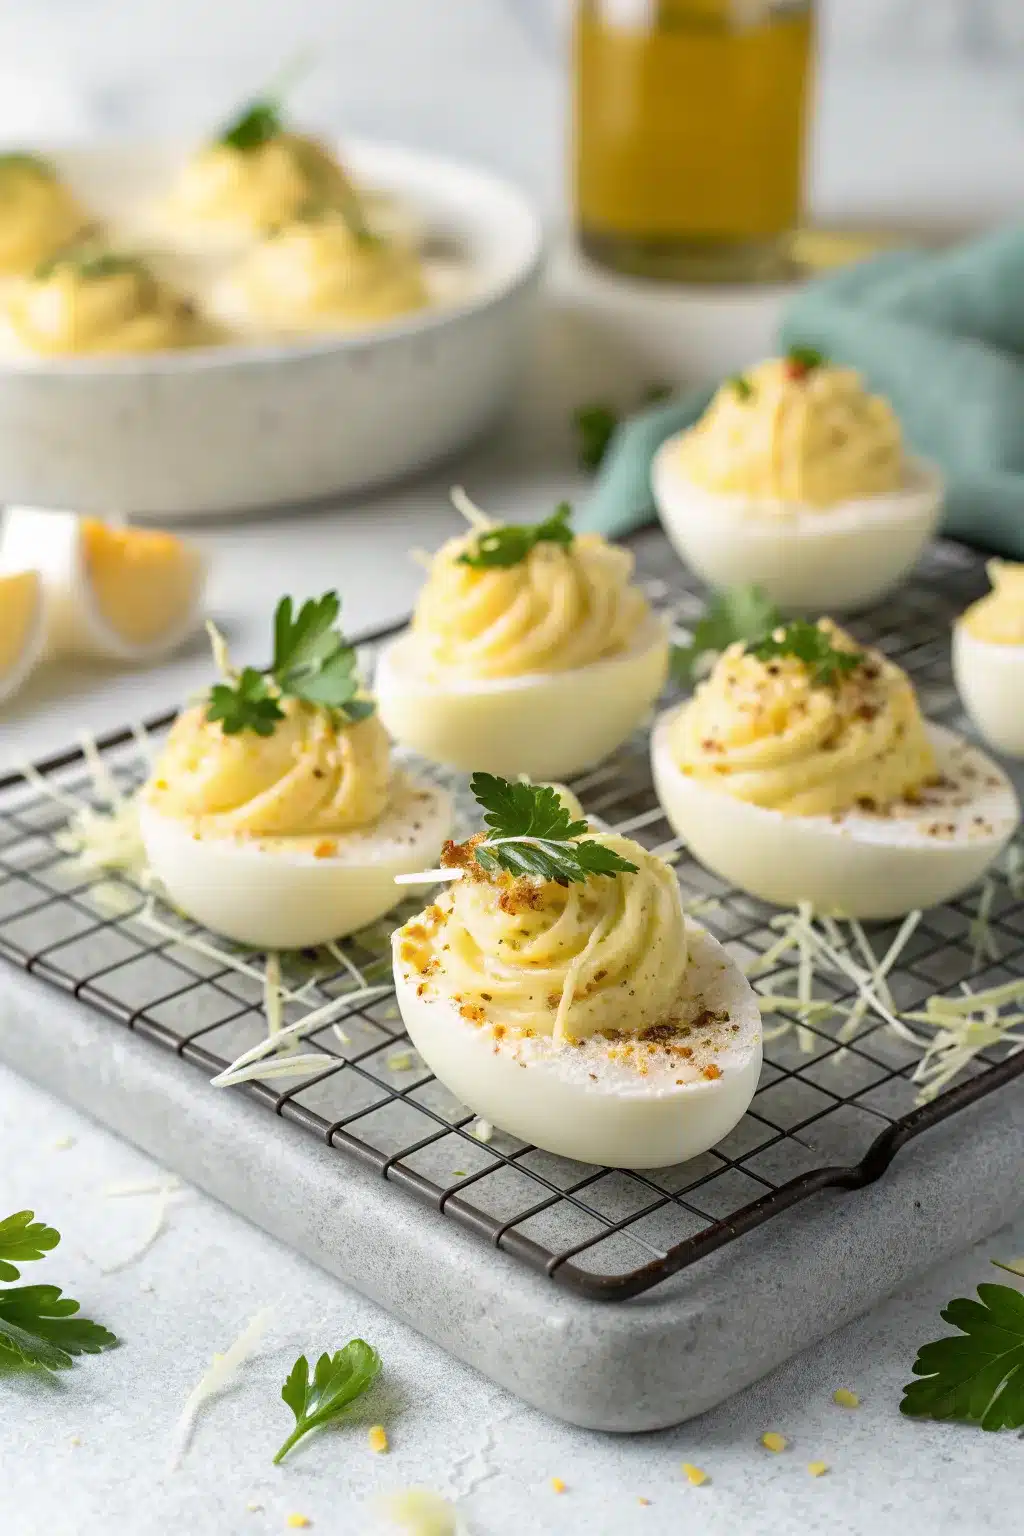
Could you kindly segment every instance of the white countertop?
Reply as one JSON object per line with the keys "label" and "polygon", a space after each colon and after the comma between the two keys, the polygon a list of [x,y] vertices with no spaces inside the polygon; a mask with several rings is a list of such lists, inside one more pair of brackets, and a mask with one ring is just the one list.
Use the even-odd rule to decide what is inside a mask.
{"label": "white countertop", "polygon": [[[59,1382],[5,1376],[0,1431],[0,1526],[4,1536],[160,1536],[185,1528],[194,1536],[283,1532],[289,1512],[308,1515],[316,1533],[366,1530],[364,1501],[375,1491],[416,1483],[453,1494],[476,1536],[630,1536],[642,1532],[936,1536],[944,1532],[1005,1533],[1020,1502],[1022,1443],[1016,1436],[903,1420],[896,1409],[917,1345],[940,1333],[939,1306],[990,1277],[986,1257],[1024,1254],[1024,1218],[701,1420],[673,1431],[627,1439],[582,1432],[547,1421],[206,1197],[188,1190],[171,1207],[169,1229],[139,1262],[109,1276],[100,1269],[128,1251],[152,1218],[150,1201],[105,1198],[108,1182],[153,1177],[153,1167],[131,1148],[0,1069],[0,1212],[30,1206],[65,1234],[61,1249],[24,1278],[61,1283],[125,1341],[115,1353],[83,1362]],[[526,184],[549,210],[559,204],[561,89],[515,29],[412,0],[299,8],[284,39],[266,4],[236,50],[237,6],[115,6],[114,0],[40,1],[0,17],[0,134],[76,137],[83,133],[199,126],[310,35],[321,40],[322,64],[303,99],[310,115],[480,159]],[[406,612],[417,579],[407,548],[432,544],[455,523],[443,490],[457,476],[485,506],[516,517],[579,491],[567,421],[569,405],[606,394],[626,400],[641,384],[728,369],[764,350],[780,294],[684,299],[587,282],[560,263],[534,383],[513,425],[454,469],[347,508],[221,525],[198,534],[215,559],[210,604],[240,659],[263,660],[268,611],[280,592],[341,587],[353,632]],[[1024,192],[1024,116],[1018,79],[1009,68],[909,63],[893,54],[867,66],[846,56],[829,64],[816,167],[816,206],[831,217],[897,214],[957,221],[1013,209]],[[45,677],[3,717],[0,762],[64,746],[82,725],[98,731],[171,704],[206,675],[202,644],[155,672],[113,674],[101,668]],[[374,1458],[365,1445],[366,1416],[305,1446],[279,1470],[269,1460],[289,1424],[278,1390],[297,1354],[336,1347],[358,1333],[380,1348],[387,1374],[372,1411],[389,1425],[392,1454]],[[184,1398],[210,1359],[265,1301],[277,1306],[267,1352],[247,1369],[237,1391],[209,1408],[181,1471],[164,1471],[171,1429]],[[757,1444],[768,1428],[788,1435],[791,1449],[774,1457]],[[711,1483],[692,1489],[679,1472],[684,1459],[704,1467]],[[199,56],[194,41],[200,18],[216,30],[209,53]],[[857,1412],[832,1405],[839,1385],[861,1394]],[[817,1481],[805,1469],[815,1459],[830,1464]]]}

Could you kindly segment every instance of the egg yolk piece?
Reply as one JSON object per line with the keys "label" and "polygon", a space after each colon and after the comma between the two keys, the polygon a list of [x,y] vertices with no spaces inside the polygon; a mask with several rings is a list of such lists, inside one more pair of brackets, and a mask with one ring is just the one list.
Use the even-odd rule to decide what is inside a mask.
{"label": "egg yolk piece", "polygon": [[[761,660],[738,644],[727,650],[673,723],[669,748],[680,771],[736,799],[798,817],[837,813],[856,806],[875,810],[907,797],[938,776],[936,760],[909,677],[878,652],[865,651],[860,665],[827,684],[816,682],[808,665],[793,655]],[[856,651],[853,641],[827,619],[819,623],[836,650]]]}
{"label": "egg yolk piece", "polygon": [[36,623],[40,601],[38,577],[33,571],[24,571],[0,577],[0,683],[21,661]]}
{"label": "egg yolk piece", "polygon": [[824,364],[805,369],[791,359],[769,359],[740,378],[723,383],[702,419],[680,438],[675,450],[675,469],[689,482],[714,493],[742,495],[786,509],[795,503],[822,510],[853,499],[900,489],[906,480],[901,428],[892,407],[881,397],[869,395],[856,371]]}
{"label": "egg yolk piece", "polygon": [[612,546],[597,534],[581,534],[565,546],[551,542],[536,543],[524,559],[509,567],[473,567],[459,558],[476,545],[477,533],[449,541],[436,553],[413,616],[412,635],[426,675],[472,680],[500,679],[540,673],[563,673],[626,653],[652,615],[641,589],[631,584],[634,562],[629,551]]}
{"label": "egg yolk piece", "polygon": [[18,283],[6,297],[5,316],[9,346],[38,355],[145,353],[197,346],[213,339],[211,328],[198,317],[188,301],[150,273],[144,265],[132,258],[98,256],[85,258],[69,257]]}
{"label": "egg yolk piece", "polygon": [[95,519],[84,519],[81,528],[82,554],[86,576],[101,617],[120,638],[132,645],[149,646],[173,629],[194,606],[203,568],[197,551],[170,534],[159,531],[113,527]]}
{"label": "egg yolk piece", "polygon": [[384,320],[426,306],[428,295],[419,261],[413,250],[401,244],[354,231],[340,213],[326,213],[318,218],[291,223],[273,233],[247,256],[225,286],[226,305],[241,311],[242,319],[280,329],[308,331]]}
{"label": "egg yolk piece", "polygon": [[183,167],[171,199],[171,216],[190,222],[232,226],[256,234],[289,222],[309,203],[334,205],[355,195],[347,175],[323,145],[309,136],[283,132],[245,150],[220,141],[207,145]]}
{"label": "egg yolk piece", "polygon": [[82,231],[88,222],[87,216],[51,166],[45,161],[29,155],[12,154],[0,157],[0,274],[16,274],[29,272]]}
{"label": "egg yolk piece", "polygon": [[687,936],[676,879],[670,867],[627,838],[610,836],[593,838],[639,866],[636,873],[566,885],[504,874],[488,875],[472,858],[473,843],[448,851],[442,862],[458,862],[465,874],[426,914],[427,920],[402,931],[409,955],[436,979],[433,984],[457,999],[465,1018],[567,1041],[581,1040],[607,1029],[636,1032],[674,1020],[687,969]]}
{"label": "egg yolk piece", "polygon": [[1024,645],[1024,564],[992,559],[985,568],[993,590],[969,607],[959,621],[965,630],[976,639],[1003,645]]}

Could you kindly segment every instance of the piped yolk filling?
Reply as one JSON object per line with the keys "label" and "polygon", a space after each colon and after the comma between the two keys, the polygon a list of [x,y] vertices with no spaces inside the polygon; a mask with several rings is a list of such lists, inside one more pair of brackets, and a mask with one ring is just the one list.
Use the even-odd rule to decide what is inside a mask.
{"label": "piped yolk filling", "polygon": [[201,574],[198,553],[167,532],[112,527],[92,518],[82,523],[82,547],[87,576],[100,613],[112,629],[129,644],[153,644],[170,631],[192,608]]}

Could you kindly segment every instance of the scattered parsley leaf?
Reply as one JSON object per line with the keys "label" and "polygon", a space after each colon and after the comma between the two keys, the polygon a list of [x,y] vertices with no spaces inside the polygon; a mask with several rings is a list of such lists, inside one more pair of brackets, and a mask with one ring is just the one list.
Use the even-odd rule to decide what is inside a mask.
{"label": "scattered parsley leaf", "polygon": [[20,1278],[20,1272],[13,1261],[23,1263],[40,1259],[60,1243],[60,1235],[56,1230],[34,1220],[34,1211],[24,1210],[8,1217],[0,1222],[0,1280],[14,1281]]}
{"label": "scattered parsley leaf", "polygon": [[98,1353],[117,1345],[117,1338],[105,1328],[87,1319],[76,1317],[81,1304],[63,1296],[60,1288],[49,1285],[8,1287],[0,1292],[0,1358],[13,1356],[23,1364],[53,1370],[70,1368],[76,1355]]}
{"label": "scattered parsley leaf", "polygon": [[750,654],[764,660],[782,656],[793,656],[808,665],[813,686],[836,686],[844,675],[855,670],[864,660],[863,652],[842,650],[834,647],[826,631],[817,624],[806,620],[794,620],[748,647]]}
{"label": "scattered parsley leaf", "polygon": [[607,405],[597,403],[578,408],[573,418],[578,437],[578,454],[581,467],[590,471],[596,471],[602,462],[611,439],[619,423],[619,415]]}
{"label": "scattered parsley leaf", "polygon": [[572,544],[574,535],[568,524],[572,509],[569,503],[563,501],[548,519],[537,524],[505,525],[485,530],[478,534],[472,547],[457,557],[457,563],[469,566],[474,569],[511,568],[525,559],[533,548],[540,543],[549,542],[565,547]]}
{"label": "scattered parsley leaf", "polygon": [[26,152],[13,151],[0,154],[0,176],[9,171],[20,172],[27,172],[48,180],[54,179],[56,172],[51,162],[39,156]]}
{"label": "scattered parsley leaf", "polygon": [[790,348],[786,356],[787,373],[791,379],[802,379],[810,372],[827,365],[828,359],[820,350],[807,346],[798,345]]}
{"label": "scattered parsley leaf", "polygon": [[727,381],[740,401],[745,403],[750,401],[753,397],[755,392],[752,384],[745,374],[740,373],[733,376]]}
{"label": "scattered parsley leaf", "polygon": [[246,667],[235,682],[217,684],[210,691],[206,718],[212,722],[220,722],[225,735],[238,734],[248,729],[263,737],[271,737],[278,721],[285,717],[276,697],[269,690],[267,680],[257,669]]}
{"label": "scattered parsley leaf", "polygon": [[646,387],[642,396],[642,405],[647,406],[658,404],[671,397],[674,391],[672,386],[663,382],[652,384]]}
{"label": "scattered parsley leaf", "polygon": [[1014,1287],[995,1284],[979,1284],[978,1299],[955,1298],[939,1315],[961,1332],[922,1346],[912,1367],[917,1380],[906,1385],[899,1410],[907,1416],[978,1422],[984,1430],[1015,1429],[1024,1426],[1024,1295]]}
{"label": "scattered parsley leaf", "polygon": [[311,1377],[307,1358],[300,1356],[282,1389],[281,1396],[295,1416],[296,1426],[272,1459],[278,1464],[304,1435],[340,1416],[367,1390],[380,1372],[381,1362],[376,1350],[360,1339],[354,1339],[333,1355],[322,1354]]}
{"label": "scattered parsley leaf", "polygon": [[112,276],[131,275],[144,278],[150,276],[140,258],[128,254],[105,250],[87,244],[66,246],[39,264],[33,274],[36,281],[47,281],[63,268],[68,268],[85,281],[98,281]]}
{"label": "scattered parsley leaf", "polygon": [[259,148],[283,132],[280,101],[275,98],[267,97],[249,102],[218,136],[217,142],[243,152]]}
{"label": "scattered parsley leaf", "polygon": [[584,881],[591,875],[611,876],[637,871],[637,867],[601,843],[593,840],[578,841],[590,828],[585,820],[575,820],[552,786],[509,781],[487,773],[475,773],[469,788],[485,812],[484,821],[490,835],[473,849],[477,863],[487,871],[503,870],[514,875],[528,875],[565,884]]}
{"label": "scattered parsley leaf", "polygon": [[762,590],[753,585],[724,590],[714,597],[695,627],[690,646],[673,646],[671,662],[673,677],[684,686],[692,684],[702,658],[719,654],[736,641],[751,644],[768,636],[781,624],[781,615]]}

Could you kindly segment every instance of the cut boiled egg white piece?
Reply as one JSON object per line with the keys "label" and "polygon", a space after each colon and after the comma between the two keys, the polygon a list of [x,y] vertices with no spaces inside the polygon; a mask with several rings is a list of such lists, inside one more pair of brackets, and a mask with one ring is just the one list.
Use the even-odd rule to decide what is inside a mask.
{"label": "cut boiled egg white piece", "polygon": [[68,655],[127,661],[150,660],[174,649],[195,630],[200,619],[205,583],[205,562],[196,548],[168,532],[113,525],[72,512],[16,506],[5,511],[0,539],[0,572],[37,569],[42,583],[47,658]]}
{"label": "cut boiled egg white piece", "polygon": [[684,704],[661,715],[652,734],[652,765],[657,794],[668,820],[690,854],[723,879],[754,897],[786,907],[809,901],[815,912],[857,919],[888,919],[946,902],[963,893],[982,876],[1012,837],[1020,820],[1016,794],[1006,774],[989,757],[949,729],[930,723],[925,728],[935,754],[939,780],[914,796],[876,811],[856,806],[838,813],[799,816],[744,801],[681,771],[672,748],[673,725]]}
{"label": "cut boiled egg white piece", "polygon": [[161,813],[157,800],[142,799],[139,808],[140,829],[150,868],[173,905],[213,932],[263,951],[304,948],[347,936],[382,917],[397,904],[396,876],[422,869],[435,860],[452,827],[452,807],[448,795],[439,788],[398,773],[391,782],[386,810],[370,824],[318,837],[235,837],[205,834],[191,822]]}
{"label": "cut boiled egg white piece", "polygon": [[627,652],[571,670],[486,679],[442,677],[425,668],[419,641],[410,631],[382,651],[374,681],[382,719],[395,740],[425,758],[466,772],[478,770],[513,778],[522,773],[536,780],[567,778],[588,769],[614,752],[645,719],[663,687],[667,670],[668,640],[664,620],[651,614]]}
{"label": "cut boiled egg white piece", "polygon": [[45,624],[42,585],[36,571],[27,570],[0,574],[0,704],[20,688],[41,658],[45,644]]}
{"label": "cut boiled egg white piece", "polygon": [[900,489],[852,498],[825,509],[794,502],[783,505],[743,494],[714,492],[688,481],[677,465],[677,439],[671,439],[658,450],[652,468],[652,485],[663,529],[683,562],[713,588],[757,585],[783,613],[856,612],[879,600],[908,574],[938,529],[944,484],[938,472],[921,460],[907,459],[904,485]]}

